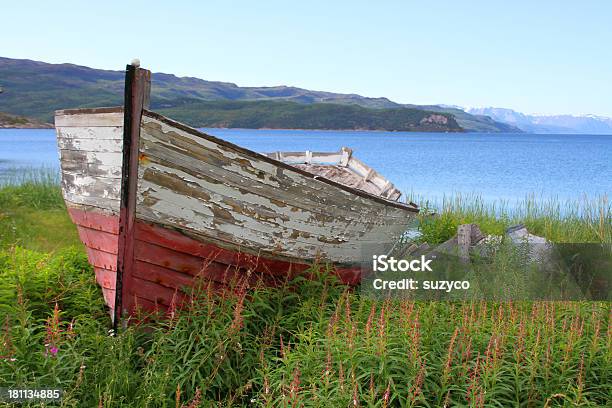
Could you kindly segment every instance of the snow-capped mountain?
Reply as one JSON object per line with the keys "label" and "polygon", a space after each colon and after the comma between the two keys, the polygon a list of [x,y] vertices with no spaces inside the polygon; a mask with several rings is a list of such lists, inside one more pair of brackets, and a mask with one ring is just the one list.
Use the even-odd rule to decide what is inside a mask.
{"label": "snow-capped mountain", "polygon": [[518,112],[511,109],[488,107],[483,107],[479,108],[469,108],[465,111],[472,114],[489,116],[496,121],[513,125],[527,132],[538,133],[555,133],[578,134],[612,134],[612,118],[594,115],[529,115]]}

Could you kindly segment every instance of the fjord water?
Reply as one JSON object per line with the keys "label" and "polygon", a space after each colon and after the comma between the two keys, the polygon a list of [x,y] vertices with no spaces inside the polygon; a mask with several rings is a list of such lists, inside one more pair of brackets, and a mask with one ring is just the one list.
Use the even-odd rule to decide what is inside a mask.
{"label": "fjord water", "polygon": [[[563,135],[456,133],[417,133],[395,132],[228,129],[205,129],[208,133],[258,152],[291,151],[337,151],[343,146],[351,147],[356,157],[372,166],[392,181],[403,192],[437,202],[443,197],[459,193],[463,195],[478,194],[487,202],[504,200],[510,208],[517,201],[531,195],[536,201],[554,198],[561,200],[577,200],[585,195],[593,198],[612,193],[612,135]],[[0,181],[16,169],[48,167],[59,169],[54,130],[50,129],[0,130]]]}

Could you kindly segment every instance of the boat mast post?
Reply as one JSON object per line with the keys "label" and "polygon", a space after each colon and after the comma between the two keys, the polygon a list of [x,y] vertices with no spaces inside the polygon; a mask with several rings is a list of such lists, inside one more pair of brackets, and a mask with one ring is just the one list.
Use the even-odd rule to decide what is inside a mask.
{"label": "boat mast post", "polygon": [[124,99],[123,148],[119,218],[119,229],[117,263],[115,302],[113,314],[113,327],[116,333],[121,316],[130,315],[135,305],[132,287],[132,273],[134,265],[134,230],[138,174],[139,142],[142,112],[149,107],[151,72],[139,67],[140,62],[135,58],[126,68]]}

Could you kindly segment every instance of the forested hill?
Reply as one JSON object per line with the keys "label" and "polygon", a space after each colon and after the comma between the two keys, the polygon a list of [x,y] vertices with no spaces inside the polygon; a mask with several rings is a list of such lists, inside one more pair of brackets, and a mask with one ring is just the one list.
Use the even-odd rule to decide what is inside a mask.
{"label": "forested hill", "polygon": [[[177,77],[171,74],[153,73],[152,98],[155,108],[192,125],[217,123],[242,124],[246,127],[252,127],[261,122],[263,127],[311,128],[324,125],[332,129],[352,129],[421,130],[425,128],[435,128],[439,131],[456,131],[460,127],[467,131],[485,131],[489,132],[512,131],[513,127],[496,122],[485,116],[469,115],[464,112],[436,106],[401,105],[384,98],[369,98],[354,94],[342,94],[309,90],[287,86],[269,87],[240,87],[232,83],[211,81],[188,77]],[[36,61],[4,58],[0,57],[0,111],[34,118],[44,122],[52,121],[53,112],[58,109],[81,107],[113,106],[122,104],[124,73],[120,71],[103,70],[70,64],[50,64]],[[419,122],[434,112],[439,113],[423,123]],[[235,105],[236,101],[248,101],[248,103]],[[205,114],[217,115],[213,118],[206,118]],[[323,117],[307,117],[315,114]],[[281,102],[274,105],[268,102]]]}
{"label": "forested hill", "polygon": [[152,109],[174,119],[196,127],[296,129],[371,130],[454,132],[463,131],[452,115],[407,108],[380,109],[366,108],[360,106],[325,103],[304,104],[285,101],[188,101],[181,105],[170,107],[163,107],[153,103]]}
{"label": "forested hill", "polygon": [[52,128],[53,126],[49,123],[44,123],[37,120],[17,115],[0,112],[0,129],[7,128]]}

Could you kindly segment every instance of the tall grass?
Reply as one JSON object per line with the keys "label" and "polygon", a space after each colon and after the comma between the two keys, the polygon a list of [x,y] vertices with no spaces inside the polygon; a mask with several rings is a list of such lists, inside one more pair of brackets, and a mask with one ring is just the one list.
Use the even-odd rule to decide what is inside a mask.
{"label": "tall grass", "polygon": [[[500,235],[510,226],[522,223],[526,225],[529,231],[557,243],[612,243],[612,203],[606,195],[594,198],[583,197],[578,199],[561,201],[554,198],[541,200],[532,195],[527,197],[510,207],[506,201],[485,201],[480,195],[457,195],[445,196],[441,203],[433,204],[424,199],[412,196],[412,200],[420,204],[422,209],[421,218],[423,240],[433,243],[443,242],[454,234],[458,225],[468,223],[477,223],[485,233]],[[429,216],[433,211],[438,217]]]}
{"label": "tall grass", "polygon": [[53,168],[42,167],[40,168],[29,168],[9,169],[5,171],[0,179],[0,210],[19,207],[26,207],[36,209],[44,209],[63,208],[64,204],[59,186],[60,182],[59,174],[57,170]]}
{"label": "tall grass", "polygon": [[[160,314],[137,316],[129,327],[116,334],[108,331],[99,312],[75,313],[51,296],[46,299],[47,309],[35,309],[28,288],[20,288],[0,334],[0,383],[21,387],[60,387],[64,389],[63,406],[145,407],[220,406],[300,407],[527,406],[608,406],[612,389],[612,324],[610,303],[544,302],[446,302],[376,301],[362,297],[335,283],[331,276],[321,273],[318,280],[295,280],[275,289],[261,288],[246,293],[238,287],[221,295],[205,289],[190,299],[181,311],[172,308]],[[50,284],[47,288],[53,293],[59,285]]]}
{"label": "tall grass", "polygon": [[47,168],[33,168],[12,171],[0,181],[0,248],[6,248],[15,245],[48,252],[71,246],[80,246],[76,229],[71,222],[66,210],[59,184],[59,175],[55,169]]}

